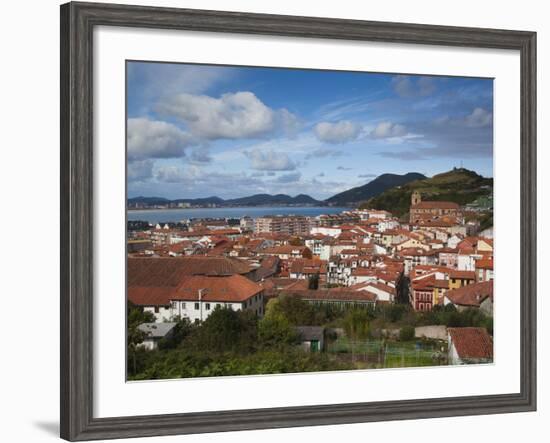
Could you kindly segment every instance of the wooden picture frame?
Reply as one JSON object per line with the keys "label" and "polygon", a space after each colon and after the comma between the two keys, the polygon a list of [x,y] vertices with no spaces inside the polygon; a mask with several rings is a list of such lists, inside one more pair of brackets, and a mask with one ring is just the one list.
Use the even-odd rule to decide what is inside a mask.
{"label": "wooden picture frame", "polygon": [[[530,32],[303,17],[87,3],[69,3],[61,6],[61,331],[61,437],[70,441],[304,426],[530,411],[536,410],[536,33]],[[509,49],[519,51],[521,59],[521,271],[521,391],[515,394],[325,405],[264,409],[103,418],[93,418],[93,246],[92,230],[93,222],[93,130],[92,78],[93,28],[100,25],[127,27],[224,32],[307,38],[337,39],[482,48]]]}

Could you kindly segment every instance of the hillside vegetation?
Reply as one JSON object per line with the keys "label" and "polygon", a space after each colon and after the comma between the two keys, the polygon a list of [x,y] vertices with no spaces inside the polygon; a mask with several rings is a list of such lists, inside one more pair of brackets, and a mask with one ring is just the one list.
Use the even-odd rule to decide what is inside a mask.
{"label": "hillside vegetation", "polygon": [[344,206],[349,205],[354,205],[360,202],[368,200],[370,198],[377,196],[388,189],[414,181],[427,178],[423,175],[418,173],[409,173],[402,175],[386,173],[381,175],[364,185],[350,189],[335,195],[324,201],[330,205],[340,205]]}
{"label": "hillside vegetation", "polygon": [[493,189],[493,179],[480,176],[475,172],[460,167],[447,172],[435,175],[431,178],[412,181],[404,185],[391,188],[361,204],[359,208],[383,209],[391,212],[397,216],[402,216],[408,213],[410,206],[411,196],[414,191],[420,191],[422,200],[441,201],[451,201],[463,205],[470,203],[482,196],[492,195]]}

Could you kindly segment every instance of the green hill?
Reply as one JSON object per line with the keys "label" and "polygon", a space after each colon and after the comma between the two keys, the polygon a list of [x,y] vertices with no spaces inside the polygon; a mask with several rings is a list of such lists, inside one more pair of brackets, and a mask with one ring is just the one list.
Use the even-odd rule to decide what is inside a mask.
{"label": "green hill", "polygon": [[368,200],[359,207],[364,208],[388,210],[397,216],[402,216],[408,213],[412,194],[415,190],[421,193],[422,200],[435,201],[451,201],[463,205],[470,203],[483,196],[491,196],[493,191],[493,178],[485,178],[473,171],[462,168],[456,168],[447,172],[435,175],[429,178],[413,181],[401,186],[394,187],[385,191],[379,195]]}
{"label": "green hill", "polygon": [[372,197],[379,195],[385,190],[417,180],[427,178],[423,175],[418,173],[408,173],[403,175],[391,174],[387,173],[379,176],[373,180],[361,186],[344,191],[329,198],[325,202],[332,206],[339,205],[343,206],[356,204],[360,202],[365,201]]}

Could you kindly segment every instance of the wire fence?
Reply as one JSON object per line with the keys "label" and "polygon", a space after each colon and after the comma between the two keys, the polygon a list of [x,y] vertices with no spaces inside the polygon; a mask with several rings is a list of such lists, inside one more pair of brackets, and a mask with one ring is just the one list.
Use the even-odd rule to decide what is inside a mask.
{"label": "wire fence", "polygon": [[426,345],[419,342],[402,342],[378,340],[352,340],[342,337],[331,343],[327,344],[326,351],[334,355],[339,359],[345,361],[350,361],[368,367],[384,368],[401,367],[436,366],[447,365],[447,353],[445,348],[441,346],[432,345]]}

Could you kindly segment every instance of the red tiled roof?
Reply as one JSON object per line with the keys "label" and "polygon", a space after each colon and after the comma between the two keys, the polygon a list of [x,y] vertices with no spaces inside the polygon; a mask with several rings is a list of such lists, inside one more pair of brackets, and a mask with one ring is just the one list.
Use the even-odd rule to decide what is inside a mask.
{"label": "red tiled roof", "polygon": [[377,271],[373,269],[367,268],[358,267],[358,268],[353,269],[351,273],[352,276],[376,276],[377,272]]}
{"label": "red tiled roof", "polygon": [[416,280],[412,280],[411,283],[413,290],[418,291],[433,291],[433,290],[435,283],[435,275],[432,274],[427,276],[423,278],[420,278]]}
{"label": "red tiled roof", "polygon": [[202,297],[202,301],[238,302],[242,302],[259,293],[264,289],[261,286],[240,275],[222,276],[213,276],[194,275],[185,277],[172,295],[172,299],[177,300],[199,300],[199,290],[203,290]]}
{"label": "red tiled roof", "polygon": [[216,257],[191,256],[187,257],[140,258],[129,257],[127,263],[127,283],[129,287],[133,286],[154,287],[174,287],[178,285],[183,277],[189,275],[221,275],[246,274],[250,272],[251,268],[248,264],[241,260],[227,257]]}
{"label": "red tiled roof", "polygon": [[309,281],[306,279],[298,279],[284,288],[285,291],[304,290],[308,290],[309,288]]}
{"label": "red tiled roof", "polygon": [[452,269],[450,272],[450,278],[455,279],[464,279],[475,280],[475,272],[473,271],[468,271],[456,270]]}
{"label": "red tiled roof", "polygon": [[359,255],[359,251],[356,249],[345,249],[339,252],[340,255],[344,254],[345,255]]}
{"label": "red tiled roof", "polygon": [[170,303],[171,295],[174,291],[174,287],[165,287],[161,288],[157,287],[134,287],[128,287],[128,300],[136,306],[168,306]]}
{"label": "red tiled roof", "polygon": [[475,264],[476,269],[486,269],[493,270],[493,259],[491,258],[484,258],[477,260]]}
{"label": "red tiled roof", "polygon": [[455,209],[457,210],[461,208],[457,203],[445,201],[422,201],[417,204],[411,206],[411,209]]}
{"label": "red tiled roof", "polygon": [[448,328],[448,332],[454,345],[459,357],[469,359],[493,359],[493,339],[487,332],[485,328],[469,327],[464,327],[462,328]]}
{"label": "red tiled roof", "polygon": [[488,297],[493,298],[493,280],[483,282],[474,283],[447,292],[446,296],[453,304],[461,306],[479,307],[481,302]]}
{"label": "red tiled roof", "polygon": [[301,273],[312,274],[317,273],[322,274],[326,274],[327,271],[326,266],[327,262],[323,260],[311,259],[296,259],[291,263],[290,268],[290,273]]}
{"label": "red tiled roof", "polygon": [[310,249],[305,246],[280,245],[280,246],[266,249],[261,252],[267,254],[279,255],[280,254],[292,254],[296,252],[302,254]]}

